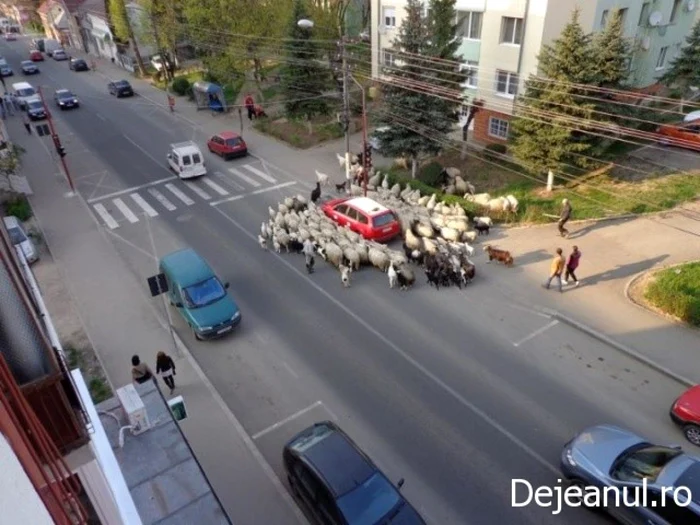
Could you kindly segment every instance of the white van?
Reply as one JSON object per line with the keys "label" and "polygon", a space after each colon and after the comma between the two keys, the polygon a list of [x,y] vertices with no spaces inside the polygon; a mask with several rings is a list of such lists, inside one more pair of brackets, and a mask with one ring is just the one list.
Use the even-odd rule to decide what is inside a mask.
{"label": "white van", "polygon": [[177,143],[170,145],[170,151],[167,155],[168,166],[182,179],[192,178],[202,176],[206,174],[206,170],[203,155],[197,144],[192,141]]}
{"label": "white van", "polygon": [[12,85],[12,92],[17,99],[20,108],[24,109],[28,100],[37,95],[37,91],[30,83],[26,82],[19,82]]}
{"label": "white van", "polygon": [[62,48],[61,43],[54,39],[44,39],[44,51],[47,55],[51,57],[54,51]]}

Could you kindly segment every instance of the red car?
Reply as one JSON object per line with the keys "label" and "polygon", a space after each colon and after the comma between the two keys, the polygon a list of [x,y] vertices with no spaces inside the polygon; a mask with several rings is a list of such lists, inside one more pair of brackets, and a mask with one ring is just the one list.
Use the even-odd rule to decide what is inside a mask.
{"label": "red car", "polygon": [[227,160],[236,157],[245,156],[248,152],[246,143],[240,135],[231,131],[224,131],[215,135],[208,140],[207,145],[209,151],[221,156]]}
{"label": "red car", "polygon": [[660,136],[658,140],[660,144],[673,146],[700,151],[700,119],[690,121],[677,124],[669,124],[661,126],[656,130]]}
{"label": "red car", "polygon": [[42,53],[38,50],[31,50],[30,53],[30,60],[35,62],[38,61],[44,61],[44,57]]}
{"label": "red car", "polygon": [[326,215],[342,226],[348,225],[350,229],[367,239],[379,242],[386,242],[401,234],[401,226],[395,214],[388,208],[367,197],[347,197],[331,200],[323,205],[322,209]]}
{"label": "red car", "polygon": [[685,391],[673,404],[670,411],[670,416],[673,421],[681,427],[686,438],[695,445],[700,446],[700,385],[696,385]]}

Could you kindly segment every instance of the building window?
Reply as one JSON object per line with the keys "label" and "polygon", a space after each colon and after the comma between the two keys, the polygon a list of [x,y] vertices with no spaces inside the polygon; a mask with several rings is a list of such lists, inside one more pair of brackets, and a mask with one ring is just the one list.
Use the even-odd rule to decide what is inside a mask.
{"label": "building window", "polygon": [[388,49],[384,49],[382,53],[382,64],[387,67],[393,68],[396,67],[396,57],[395,53]]}
{"label": "building window", "polygon": [[666,64],[666,60],[668,51],[668,46],[663,46],[660,50],[658,59],[656,65],[656,69],[659,70],[664,68]]}
{"label": "building window", "polygon": [[510,121],[493,117],[489,117],[489,121],[488,134],[493,137],[505,140],[508,138],[509,128],[509,122]]}
{"label": "building window", "polygon": [[457,22],[458,26],[457,35],[470,40],[481,40],[481,33],[483,14],[482,12],[468,11],[457,11]]}
{"label": "building window", "polygon": [[518,82],[518,75],[515,73],[498,70],[497,75],[496,89],[497,93],[504,96],[513,97],[517,94]]}
{"label": "building window", "polygon": [[385,27],[390,28],[396,28],[396,21],[395,8],[391,7],[383,7],[383,21]]}
{"label": "building window", "polygon": [[621,21],[622,26],[624,31],[624,25],[625,25],[628,12],[628,8],[621,8],[619,10]]}
{"label": "building window", "polygon": [[465,81],[462,83],[462,87],[476,89],[478,84],[478,71],[479,61],[466,61],[464,64],[460,65],[460,72],[464,72],[466,75]]}
{"label": "building window", "polygon": [[609,10],[604,10],[602,14],[601,21],[601,27],[604,28],[607,24],[609,14]]}
{"label": "building window", "polygon": [[670,17],[670,22],[671,24],[676,23],[677,19],[678,11],[679,11],[682,0],[674,0],[674,1]]}
{"label": "building window", "polygon": [[649,16],[650,6],[650,2],[644,2],[642,6],[638,23],[638,26],[643,27],[641,26],[646,26]]}
{"label": "building window", "polygon": [[502,17],[501,40],[501,44],[511,44],[520,45],[522,42],[522,30],[523,20],[522,18]]}

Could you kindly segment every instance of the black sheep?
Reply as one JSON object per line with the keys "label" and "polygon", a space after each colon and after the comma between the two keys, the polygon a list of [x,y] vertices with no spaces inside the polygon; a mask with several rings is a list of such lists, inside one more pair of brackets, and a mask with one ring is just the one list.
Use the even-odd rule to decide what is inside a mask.
{"label": "black sheep", "polygon": [[288,246],[290,252],[295,253],[302,253],[303,247],[303,243],[298,240],[294,239],[290,239]]}
{"label": "black sheep", "polygon": [[310,198],[313,203],[317,202],[321,195],[321,191],[320,182],[316,182],[316,187],[311,193]]}
{"label": "black sheep", "polygon": [[487,224],[481,222],[477,222],[474,226],[475,230],[477,230],[478,234],[481,235],[489,235],[490,226]]}

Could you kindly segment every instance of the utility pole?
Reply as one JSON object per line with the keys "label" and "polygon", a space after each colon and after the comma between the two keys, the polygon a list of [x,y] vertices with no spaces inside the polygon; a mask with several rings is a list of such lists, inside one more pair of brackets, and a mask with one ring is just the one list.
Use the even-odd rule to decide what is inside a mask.
{"label": "utility pole", "polygon": [[38,93],[45,111],[51,135],[56,151],[59,156],[65,175],[72,193],[75,193],[75,189],[73,181],[65,158],[66,154],[65,150],[60,141],[60,139],[55,129],[52,116],[46,104],[41,87],[38,87]]}
{"label": "utility pole", "polygon": [[342,77],[343,99],[343,116],[342,121],[345,133],[345,159],[346,179],[348,182],[351,178],[350,171],[350,160],[351,156],[350,149],[350,113],[349,108],[350,104],[349,89],[349,65],[346,54],[346,36],[342,33],[340,43],[340,47],[342,63]]}
{"label": "utility pole", "polygon": [[136,39],[133,29],[127,6],[125,0],[119,0],[123,9],[128,36],[134,51],[140,76],[145,77],[146,72],[142,57]]}

